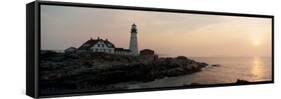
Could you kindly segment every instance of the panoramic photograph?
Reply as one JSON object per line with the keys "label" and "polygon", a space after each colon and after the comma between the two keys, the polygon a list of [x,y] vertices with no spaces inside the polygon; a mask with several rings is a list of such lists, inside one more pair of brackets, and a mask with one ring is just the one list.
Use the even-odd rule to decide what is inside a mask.
{"label": "panoramic photograph", "polygon": [[223,84],[231,84],[235,85],[248,84],[260,82],[272,81],[272,18],[218,15],[182,13],[130,10],[82,7],[61,6],[49,5],[41,5],[40,13],[41,47],[39,64],[39,86],[41,95],[49,95],[84,92],[100,92],[137,89],[181,87],[204,86]]}

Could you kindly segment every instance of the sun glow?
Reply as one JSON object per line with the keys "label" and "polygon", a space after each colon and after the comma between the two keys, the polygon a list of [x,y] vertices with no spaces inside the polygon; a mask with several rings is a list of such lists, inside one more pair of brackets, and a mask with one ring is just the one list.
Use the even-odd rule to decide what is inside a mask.
{"label": "sun glow", "polygon": [[253,40],[252,45],[255,46],[260,46],[261,45],[261,41],[257,39],[255,40]]}

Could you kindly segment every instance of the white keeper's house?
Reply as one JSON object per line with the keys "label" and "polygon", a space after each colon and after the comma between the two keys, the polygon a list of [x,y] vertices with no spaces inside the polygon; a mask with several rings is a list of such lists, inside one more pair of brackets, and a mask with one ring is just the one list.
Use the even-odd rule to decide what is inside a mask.
{"label": "white keeper's house", "polygon": [[98,37],[97,39],[91,39],[87,41],[78,48],[78,50],[85,50],[95,52],[102,52],[111,54],[126,55],[137,55],[139,54],[138,50],[137,33],[137,29],[135,24],[133,24],[131,28],[131,35],[130,40],[129,49],[121,48],[116,47],[114,44],[107,39],[103,39]]}

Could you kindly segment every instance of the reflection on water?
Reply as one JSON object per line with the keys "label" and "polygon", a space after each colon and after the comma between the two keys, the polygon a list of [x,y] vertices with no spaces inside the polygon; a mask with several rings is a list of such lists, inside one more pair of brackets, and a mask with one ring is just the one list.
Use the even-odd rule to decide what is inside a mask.
{"label": "reflection on water", "polygon": [[195,57],[191,59],[193,59],[200,62],[205,62],[211,65],[212,64],[219,64],[222,66],[218,67],[209,67],[204,69],[200,72],[189,75],[185,75],[176,77],[172,77],[156,80],[151,82],[131,84],[127,87],[132,88],[146,88],[165,87],[178,86],[187,85],[192,83],[209,84],[233,83],[238,79],[241,79],[253,82],[258,81],[270,81],[272,76],[272,62],[270,57],[217,57]]}
{"label": "reflection on water", "polygon": [[264,68],[263,64],[261,62],[261,58],[259,57],[254,57],[253,60],[251,72],[255,77],[256,75],[256,78],[259,78],[263,76],[263,72],[262,71]]}

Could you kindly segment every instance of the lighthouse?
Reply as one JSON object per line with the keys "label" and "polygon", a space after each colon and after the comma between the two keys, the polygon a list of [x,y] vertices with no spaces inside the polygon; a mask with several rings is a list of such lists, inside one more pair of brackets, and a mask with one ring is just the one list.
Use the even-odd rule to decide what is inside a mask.
{"label": "lighthouse", "polygon": [[131,32],[130,43],[129,48],[131,52],[132,55],[138,55],[138,49],[137,34],[137,29],[135,24],[132,24],[131,28]]}

